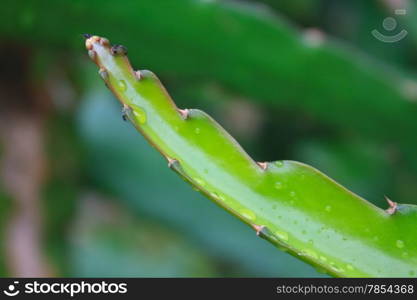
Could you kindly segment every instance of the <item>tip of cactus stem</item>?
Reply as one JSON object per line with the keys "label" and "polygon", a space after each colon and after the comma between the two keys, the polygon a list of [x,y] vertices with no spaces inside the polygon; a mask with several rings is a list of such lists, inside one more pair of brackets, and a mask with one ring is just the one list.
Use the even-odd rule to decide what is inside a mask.
{"label": "tip of cactus stem", "polygon": [[264,225],[259,225],[253,224],[252,226],[256,232],[257,237],[258,236],[260,235],[262,231],[265,227]]}
{"label": "tip of cactus stem", "polygon": [[268,163],[266,162],[257,162],[258,166],[259,165],[262,170],[266,170],[267,169]]}
{"label": "tip of cactus stem", "polygon": [[100,41],[100,37],[96,36],[89,36],[86,40],[85,45],[87,49],[88,50],[92,50],[93,46],[93,43]]}
{"label": "tip of cactus stem", "polygon": [[385,195],[385,198],[389,205],[389,208],[385,210],[388,214],[392,215],[393,214],[397,211],[397,206],[399,205],[395,202],[391,200],[387,197]]}
{"label": "tip of cactus stem", "polygon": [[189,109],[178,109],[178,111],[183,119],[185,120],[186,119],[189,117],[189,111],[190,113]]}
{"label": "tip of cactus stem", "polygon": [[127,55],[127,48],[122,45],[115,45],[111,47],[111,51],[112,55]]}
{"label": "tip of cactus stem", "polygon": [[86,39],[88,39],[93,36],[91,34],[83,33],[82,36]]}

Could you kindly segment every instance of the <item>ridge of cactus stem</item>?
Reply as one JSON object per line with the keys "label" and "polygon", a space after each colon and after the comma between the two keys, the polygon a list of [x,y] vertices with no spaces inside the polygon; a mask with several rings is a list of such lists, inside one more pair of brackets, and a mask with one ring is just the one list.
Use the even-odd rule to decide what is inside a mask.
{"label": "ridge of cactus stem", "polygon": [[417,206],[397,203],[387,198],[389,209],[383,210],[351,192],[314,168],[295,161],[255,162],[223,128],[204,112],[196,109],[178,109],[156,76],[148,70],[134,71],[127,58],[127,48],[120,45],[111,46],[107,39],[91,35],[86,35],[86,46],[89,56],[99,66],[99,75],[121,103],[123,119],[130,120],[137,129],[168,161],[168,166],[207,197],[252,227],[258,236],[267,240],[276,246],[334,276],[353,277],[417,277]]}

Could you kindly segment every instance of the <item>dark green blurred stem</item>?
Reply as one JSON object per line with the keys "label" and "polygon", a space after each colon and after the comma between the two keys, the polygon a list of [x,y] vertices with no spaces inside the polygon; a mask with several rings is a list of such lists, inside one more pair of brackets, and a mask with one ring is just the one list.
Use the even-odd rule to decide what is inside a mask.
{"label": "dark green blurred stem", "polygon": [[[216,81],[236,93],[271,106],[290,107],[309,112],[315,118],[324,120],[331,126],[345,130],[353,130],[358,134],[383,140],[387,139],[408,145],[417,129],[415,118],[417,111],[415,103],[417,97],[415,77],[380,63],[358,51],[335,41],[324,33],[317,30],[299,31],[267,7],[245,5],[235,2],[178,0],[174,2],[149,0],[127,1],[122,5],[115,5],[113,0],[72,1],[65,0],[49,1],[42,0],[9,1],[2,5],[6,8],[0,11],[1,20],[0,35],[19,40],[43,47],[59,49],[77,48],[81,33],[88,32],[102,33],[123,43],[129,42],[129,50],[136,54],[142,65],[149,66],[161,76],[174,74],[184,80],[190,79]],[[384,131],[380,130],[383,123]]]}

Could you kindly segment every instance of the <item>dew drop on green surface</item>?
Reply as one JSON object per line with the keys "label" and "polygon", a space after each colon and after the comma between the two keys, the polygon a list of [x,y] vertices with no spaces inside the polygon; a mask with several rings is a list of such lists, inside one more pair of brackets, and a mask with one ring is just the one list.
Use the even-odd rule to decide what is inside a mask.
{"label": "dew drop on green surface", "polygon": [[223,195],[219,194],[218,193],[218,198],[223,201],[225,200],[225,197]]}
{"label": "dew drop on green surface", "polygon": [[330,265],[331,269],[336,272],[339,273],[346,271],[342,268],[338,266],[333,262],[331,262]]}
{"label": "dew drop on green surface", "polygon": [[282,241],[287,242],[289,240],[288,233],[287,233],[283,231],[275,231],[275,236]]}
{"label": "dew drop on green surface", "polygon": [[133,110],[133,114],[135,115],[137,121],[141,124],[145,124],[147,120],[146,114],[144,110],[138,106],[134,106]]}
{"label": "dew drop on green surface", "polygon": [[291,191],[290,194],[291,197],[294,198],[296,197],[296,192],[295,191]]}
{"label": "dew drop on green surface", "polygon": [[282,167],[284,164],[284,162],[282,161],[276,161],[275,164],[277,167]]}
{"label": "dew drop on green surface", "polygon": [[217,200],[219,200],[219,196],[216,192],[212,192],[210,193],[211,197],[212,197]]}
{"label": "dew drop on green surface", "polygon": [[352,271],[354,270],[354,267],[352,265],[348,264],[346,266],[347,270]]}
{"label": "dew drop on green surface", "polygon": [[401,240],[397,240],[396,242],[396,246],[399,248],[403,248],[404,246],[404,242]]}
{"label": "dew drop on green surface", "polygon": [[126,91],[127,87],[125,80],[120,80],[118,83],[118,85],[119,89],[123,92]]}
{"label": "dew drop on green surface", "polygon": [[409,256],[408,252],[403,252],[402,255],[402,257],[407,258]]}
{"label": "dew drop on green surface", "polygon": [[206,184],[204,180],[203,182],[203,180],[199,178],[195,178],[194,180],[196,183],[197,184],[202,187],[204,187]]}
{"label": "dew drop on green surface", "polygon": [[195,134],[200,134],[200,130],[201,132],[200,127],[199,129],[198,127],[194,129]]}
{"label": "dew drop on green surface", "polygon": [[283,186],[282,182],[279,182],[279,181],[274,184],[275,189],[280,190],[284,187]]}
{"label": "dew drop on green surface", "polygon": [[332,209],[333,208],[329,205],[328,205],[325,207],[325,211],[330,212]]}
{"label": "dew drop on green surface", "polygon": [[306,249],[302,250],[300,254],[301,256],[305,256],[309,257],[313,259],[318,259],[318,255],[317,254],[314,250],[309,249]]}
{"label": "dew drop on green surface", "polygon": [[256,217],[255,213],[250,210],[247,209],[243,209],[239,211],[242,216],[247,219],[251,221],[253,221],[257,218]]}

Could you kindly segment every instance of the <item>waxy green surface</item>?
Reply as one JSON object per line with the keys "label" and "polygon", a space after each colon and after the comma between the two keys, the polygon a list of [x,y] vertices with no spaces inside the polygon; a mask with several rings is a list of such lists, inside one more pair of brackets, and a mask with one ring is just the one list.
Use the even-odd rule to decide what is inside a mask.
{"label": "waxy green surface", "polygon": [[[169,166],[209,198],[254,228],[260,236],[268,240],[280,248],[310,263],[319,269],[335,276],[350,277],[417,277],[417,207],[413,205],[399,205],[394,213],[390,214],[352,193],[312,167],[293,161],[282,161],[270,162],[265,165],[259,164],[251,159],[234,139],[218,124],[204,112],[192,109],[179,111],[155,75],[149,71],[140,71],[140,77],[132,69],[123,51],[112,55],[110,44],[104,39],[92,36],[86,42],[90,55],[100,68],[100,74],[106,83],[123,105],[125,114],[143,135],[169,161]],[[175,205],[174,201],[166,205]]]}

